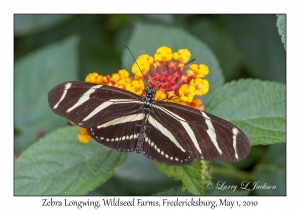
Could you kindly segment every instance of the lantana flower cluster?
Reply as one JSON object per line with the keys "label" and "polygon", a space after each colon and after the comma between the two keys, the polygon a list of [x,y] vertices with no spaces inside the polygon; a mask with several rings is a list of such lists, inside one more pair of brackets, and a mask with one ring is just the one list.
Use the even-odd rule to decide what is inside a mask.
{"label": "lantana flower cluster", "polygon": [[[118,73],[104,76],[94,72],[87,75],[84,81],[98,84],[102,84],[124,89],[139,95],[143,95],[146,87],[144,80],[145,79],[149,85],[157,90],[154,100],[159,101],[165,101],[179,104],[187,106],[203,111],[204,109],[201,99],[195,96],[201,96],[207,93],[209,89],[209,84],[205,77],[209,72],[208,65],[200,64],[183,65],[191,59],[191,52],[187,49],[181,49],[174,53],[169,47],[163,46],[156,50],[156,53],[152,56],[145,54],[139,56],[131,69],[134,76],[130,76],[129,72],[124,69],[119,70]],[[84,128],[80,128],[80,133],[78,137],[81,142],[86,143],[90,141],[91,139]]]}

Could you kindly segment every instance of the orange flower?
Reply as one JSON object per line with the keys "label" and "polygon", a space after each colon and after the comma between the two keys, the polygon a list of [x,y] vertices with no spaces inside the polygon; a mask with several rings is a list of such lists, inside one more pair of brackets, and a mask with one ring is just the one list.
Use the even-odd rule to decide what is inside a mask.
{"label": "orange flower", "polygon": [[79,130],[78,138],[80,142],[84,143],[88,143],[93,139],[87,134],[89,133],[87,133],[85,128],[80,127]]}
{"label": "orange flower", "polygon": [[[204,110],[201,99],[195,97],[196,95],[200,96],[206,94],[209,89],[209,84],[207,80],[203,78],[210,72],[207,66],[203,64],[191,64],[189,67],[184,65],[190,58],[192,53],[187,49],[180,49],[176,52],[172,53],[171,48],[164,46],[157,49],[155,54],[152,56],[145,54],[138,57],[132,68],[132,72],[134,73],[134,77],[130,76],[128,71],[124,69],[119,70],[118,73],[104,76],[97,73],[89,73],[84,81],[100,84],[108,85],[124,89],[139,95],[143,95],[145,87],[143,80],[144,78],[151,87],[156,89],[156,94],[154,100],[170,102],[192,107],[199,110]],[[91,139],[84,128],[80,128],[80,133],[78,136],[80,142],[86,143],[90,141]]]}

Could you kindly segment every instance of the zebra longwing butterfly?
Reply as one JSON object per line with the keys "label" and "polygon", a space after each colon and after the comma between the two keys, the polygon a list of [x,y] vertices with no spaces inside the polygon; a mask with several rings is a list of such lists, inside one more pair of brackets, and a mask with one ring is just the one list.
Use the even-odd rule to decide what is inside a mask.
{"label": "zebra longwing butterfly", "polygon": [[215,160],[231,162],[236,162],[242,160],[249,154],[251,147],[248,139],[244,133],[238,128],[232,124],[222,119],[210,114],[185,106],[173,103],[160,101],[154,101],[156,90],[150,87],[145,89],[146,97],[140,96],[125,90],[110,86],[102,85],[79,81],[72,81],[57,85],[49,92],[48,97],[49,104],[52,110],[57,114],[64,117],[78,125],[85,128],[90,136],[98,142],[110,148],[123,152],[132,152],[141,153],[153,160],[168,165],[184,165],[192,163],[195,159],[208,160]]}

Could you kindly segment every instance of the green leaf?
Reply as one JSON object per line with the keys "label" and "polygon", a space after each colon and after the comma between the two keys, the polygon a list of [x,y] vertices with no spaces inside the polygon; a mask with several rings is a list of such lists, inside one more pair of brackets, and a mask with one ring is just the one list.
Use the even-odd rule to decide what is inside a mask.
{"label": "green leaf", "polygon": [[154,164],[154,162],[143,155],[138,155],[135,153],[128,153],[126,162],[116,169],[115,173],[112,179],[111,179],[99,188],[94,192],[103,195],[150,195],[154,193],[158,192],[176,185],[180,184],[164,174],[160,172]]}
{"label": "green leaf", "polygon": [[41,15],[36,14],[32,15],[26,14],[16,14],[18,15],[14,15],[14,32],[15,36],[23,36],[32,33],[39,32],[43,30],[48,29],[57,25],[72,17],[74,15],[58,15],[60,14],[53,15],[49,15],[45,14]]}
{"label": "green leaf", "polygon": [[199,160],[195,160],[192,164],[188,165],[178,166],[168,166],[163,164],[155,163],[159,170],[164,173],[168,176],[173,177],[177,180],[181,180],[182,181],[185,188],[191,193],[195,195],[203,195],[204,193],[203,185],[204,181],[204,177],[202,177],[202,169],[203,163]]}
{"label": "green leaf", "polygon": [[194,195],[192,194],[186,190],[181,186],[177,186],[170,188],[166,190],[159,192],[153,195],[156,196],[175,196],[173,195],[178,196],[190,196]]}
{"label": "green leaf", "polygon": [[278,28],[278,32],[281,37],[281,40],[284,45],[285,50],[286,48],[286,15],[284,14],[280,14],[282,15],[277,15],[277,20],[276,25]]}
{"label": "green leaf", "polygon": [[[107,25],[111,25],[107,21],[108,16],[104,15],[79,15],[77,19],[73,20],[69,26],[68,24],[68,29],[75,33],[80,35],[81,39],[79,48],[80,54],[80,78],[83,80],[89,73],[96,72],[103,75],[115,73],[121,68],[120,61],[120,56],[116,54],[113,45],[114,36],[113,35],[111,29],[107,30]],[[120,45],[122,46],[123,41]]]}
{"label": "green leaf", "polygon": [[254,185],[256,183],[258,184],[255,186],[261,186],[261,188],[252,186],[256,195],[286,195],[286,144],[281,143],[281,144],[270,145],[269,149],[266,153],[264,157],[258,165],[257,164],[256,171],[257,176],[255,182],[251,183]]}
{"label": "green leaf", "polygon": [[227,120],[239,127],[248,137],[252,145],[265,144],[273,144],[287,141],[286,140],[286,90],[285,85],[280,83],[257,80],[248,79],[244,80],[234,81],[226,84],[212,95],[207,104],[205,111]]}
{"label": "green leaf", "polygon": [[84,195],[109,179],[113,175],[114,169],[125,161],[125,154],[110,149],[93,141],[87,144],[80,143],[77,138],[78,128],[69,126],[55,131],[41,139],[26,150],[19,156],[15,163],[15,169],[14,173],[15,177],[15,195]]}
{"label": "green leaf", "polygon": [[[210,72],[206,78],[210,84],[210,92],[200,99],[205,103],[210,94],[212,94],[218,87],[222,86],[224,82],[224,78],[222,74],[222,71],[217,60],[215,56],[205,43],[204,43],[180,28],[170,27],[157,25],[143,24],[137,24],[132,35],[128,45],[135,57],[137,57],[142,54],[147,54],[153,56],[157,49],[162,46],[167,46],[171,48],[174,53],[180,49],[187,49],[191,52],[192,56],[191,58],[195,58],[196,59],[195,63],[201,63],[207,65],[209,68]],[[131,70],[134,60],[126,48],[124,51],[122,58],[122,66],[128,70]]]}
{"label": "green leaf", "polygon": [[65,124],[66,120],[53,114],[48,104],[48,91],[55,86],[62,82],[73,80],[76,80],[77,76],[78,61],[77,48],[79,40],[75,35],[61,42],[50,45],[31,53],[19,60],[15,64],[15,89],[14,93],[15,107],[15,126],[21,133],[15,138],[15,152],[19,154],[38,138],[40,132],[44,133]]}
{"label": "green leaf", "polygon": [[237,77],[241,70],[240,68],[242,60],[240,53],[234,44],[233,40],[228,31],[222,24],[221,21],[209,18],[202,18],[190,27],[190,31],[200,39],[204,41],[213,51],[217,57],[223,70],[224,75],[227,81]]}
{"label": "green leaf", "polygon": [[275,23],[276,19],[276,15],[246,15],[222,15],[223,18],[237,47],[241,54],[247,71],[252,77],[268,80],[272,80],[284,83],[286,82],[286,52],[282,46]]}
{"label": "green leaf", "polygon": [[126,161],[123,165],[116,169],[114,177],[121,182],[123,182],[123,187],[125,187],[131,195],[148,195],[162,190],[173,186],[176,182],[159,171],[155,165],[153,160],[149,159],[143,155],[138,155],[135,153],[129,153]]}

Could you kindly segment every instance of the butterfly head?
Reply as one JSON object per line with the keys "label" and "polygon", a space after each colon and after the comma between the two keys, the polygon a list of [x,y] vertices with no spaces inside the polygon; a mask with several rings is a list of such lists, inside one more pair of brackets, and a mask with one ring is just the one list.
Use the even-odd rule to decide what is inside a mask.
{"label": "butterfly head", "polygon": [[146,97],[143,99],[145,100],[147,105],[151,104],[154,100],[154,97],[156,93],[156,90],[153,88],[149,88],[149,87],[145,89]]}
{"label": "butterfly head", "polygon": [[156,93],[156,90],[153,88],[149,88],[149,87],[145,89],[146,97],[147,98],[149,98],[153,99]]}

